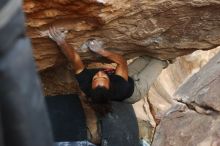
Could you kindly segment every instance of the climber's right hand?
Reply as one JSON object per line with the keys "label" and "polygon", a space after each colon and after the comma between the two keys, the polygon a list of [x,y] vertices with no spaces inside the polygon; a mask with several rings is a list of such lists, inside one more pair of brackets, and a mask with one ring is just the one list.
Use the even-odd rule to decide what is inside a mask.
{"label": "climber's right hand", "polygon": [[56,28],[56,27],[53,26],[49,28],[49,30],[48,34],[49,38],[56,42],[59,46],[60,45],[64,43],[65,43],[65,33],[61,31],[61,30]]}
{"label": "climber's right hand", "polygon": [[96,53],[100,54],[104,51],[103,47],[103,43],[99,40],[93,39],[92,40],[88,40],[87,45],[90,50]]}

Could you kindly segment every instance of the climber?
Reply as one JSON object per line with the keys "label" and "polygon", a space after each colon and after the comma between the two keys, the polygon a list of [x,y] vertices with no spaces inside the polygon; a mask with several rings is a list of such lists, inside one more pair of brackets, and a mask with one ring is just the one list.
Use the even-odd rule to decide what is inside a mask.
{"label": "climber", "polygon": [[121,55],[108,51],[104,49],[102,41],[96,39],[92,39],[88,40],[85,44],[91,51],[105,57],[113,62],[117,63],[117,66],[114,73],[110,73],[104,69],[87,69],[83,63],[79,55],[65,40],[65,35],[58,29],[54,27],[50,27],[48,36],[53,40],[54,40],[71,63],[73,67],[73,70],[78,81],[80,88],[93,103],[101,104],[110,102],[111,100],[118,101],[122,101],[130,103],[134,103],[138,101],[147,94],[153,82],[154,82],[161,72],[167,65],[167,61],[163,61],[153,58],[146,56],[140,57],[135,60],[128,66],[126,61]]}

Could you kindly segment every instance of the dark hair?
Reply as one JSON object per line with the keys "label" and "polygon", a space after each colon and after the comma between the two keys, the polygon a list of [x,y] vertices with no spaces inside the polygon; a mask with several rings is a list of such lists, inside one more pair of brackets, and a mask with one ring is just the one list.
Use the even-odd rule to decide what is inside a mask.
{"label": "dark hair", "polygon": [[111,101],[110,98],[111,94],[110,89],[108,89],[104,87],[99,86],[94,89],[91,89],[90,94],[90,102],[92,106],[98,115],[99,116],[103,117],[104,116],[108,113],[112,111]]}

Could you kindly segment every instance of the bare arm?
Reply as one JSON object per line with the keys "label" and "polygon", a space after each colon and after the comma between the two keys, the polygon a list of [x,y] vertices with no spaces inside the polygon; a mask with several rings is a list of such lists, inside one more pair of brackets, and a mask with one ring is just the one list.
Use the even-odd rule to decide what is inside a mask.
{"label": "bare arm", "polygon": [[115,74],[120,76],[126,80],[127,82],[128,78],[128,70],[127,61],[123,58],[124,57],[120,55],[116,53],[115,53],[105,50],[102,48],[102,44],[99,42],[95,40],[93,40],[88,43],[88,47],[94,52],[102,56],[107,58],[112,61],[116,63],[117,65]]}
{"label": "bare arm", "polygon": [[55,28],[56,27],[51,27],[49,30],[49,37],[56,42],[58,46],[59,46],[64,54],[71,63],[72,64],[74,69],[74,73],[77,74],[81,72],[85,67],[79,55],[75,50],[75,49],[70,46],[70,45],[66,43],[65,39],[65,35],[64,34],[60,32],[61,31]]}
{"label": "bare arm", "polygon": [[105,50],[104,50],[99,53],[99,54],[103,56],[116,63],[117,65],[115,74],[120,76],[124,78],[127,82],[128,78],[128,69],[127,62],[121,55]]}

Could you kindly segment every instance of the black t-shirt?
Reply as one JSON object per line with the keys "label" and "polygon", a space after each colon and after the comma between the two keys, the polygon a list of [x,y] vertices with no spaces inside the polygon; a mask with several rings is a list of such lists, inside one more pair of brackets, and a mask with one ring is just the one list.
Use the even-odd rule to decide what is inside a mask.
{"label": "black t-shirt", "polygon": [[[110,99],[113,100],[117,101],[121,101],[125,99],[130,97],[133,93],[134,89],[134,82],[132,78],[128,77],[128,81],[127,81],[123,78],[120,76],[113,74],[109,74],[107,73],[109,77],[111,86],[110,92],[111,90],[111,95]],[[89,98],[91,89],[92,83],[92,79],[95,74],[102,69],[87,69],[85,68],[81,73],[77,74],[76,75],[76,80],[77,78],[81,90],[82,90]]]}

